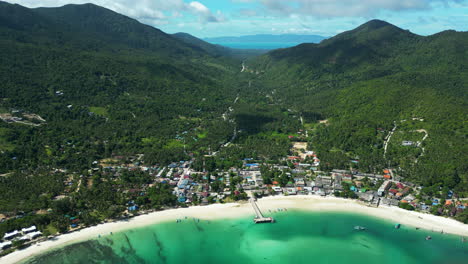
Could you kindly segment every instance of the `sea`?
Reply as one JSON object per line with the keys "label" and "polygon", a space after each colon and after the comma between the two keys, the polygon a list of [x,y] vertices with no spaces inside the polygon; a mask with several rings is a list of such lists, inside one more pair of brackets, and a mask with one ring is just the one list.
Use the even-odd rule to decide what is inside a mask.
{"label": "sea", "polygon": [[[407,264],[417,263],[426,264],[438,263],[468,264],[468,242],[463,242],[460,236],[452,235],[403,225],[398,229],[394,228],[396,223],[359,214],[324,212],[308,212],[292,210],[284,210],[272,212],[263,212],[268,216],[273,216],[277,222],[265,224],[253,224],[253,216],[234,219],[204,220],[188,216],[180,221],[173,221],[111,234],[96,234],[96,238],[50,251],[22,262],[27,264],[114,263],[206,264],[212,263],[241,264],[257,263],[286,264],[350,263]],[[363,226],[366,230],[355,230],[354,226]],[[426,236],[431,236],[431,240],[426,240]]]}
{"label": "sea", "polygon": [[259,43],[253,42],[212,42],[212,44],[216,44],[235,49],[252,49],[267,50],[271,50],[283,48],[287,48],[295,46],[300,44],[302,43],[292,42],[257,42]]}

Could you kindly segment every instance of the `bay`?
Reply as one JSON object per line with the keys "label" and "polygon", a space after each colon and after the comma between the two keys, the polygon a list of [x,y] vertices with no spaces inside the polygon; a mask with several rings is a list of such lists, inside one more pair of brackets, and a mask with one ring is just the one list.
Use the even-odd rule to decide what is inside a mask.
{"label": "bay", "polygon": [[[278,212],[264,212],[275,217],[276,223],[270,224],[253,224],[252,217],[233,219],[205,220],[188,217],[180,222],[172,221],[118,233],[97,235],[95,239],[63,247],[25,261],[24,263],[131,263],[164,263],[168,264],[191,263],[353,263],[461,263],[468,263],[468,243],[463,243],[459,236],[444,234],[402,225],[400,229],[394,229],[395,223],[363,215],[346,213],[320,212],[307,212],[296,210]],[[366,227],[365,231],[355,231],[354,226]],[[433,238],[430,240],[424,239],[429,235]]]}

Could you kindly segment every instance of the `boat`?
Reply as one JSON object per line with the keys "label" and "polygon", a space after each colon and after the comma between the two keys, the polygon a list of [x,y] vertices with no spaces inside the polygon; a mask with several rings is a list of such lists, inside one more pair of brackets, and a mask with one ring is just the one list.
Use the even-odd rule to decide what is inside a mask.
{"label": "boat", "polygon": [[428,236],[424,239],[429,240],[433,239],[432,238],[431,236]]}
{"label": "boat", "polygon": [[399,229],[401,226],[402,225],[398,223],[396,224],[395,225],[395,229]]}
{"label": "boat", "polygon": [[362,231],[360,230],[366,230],[366,228],[361,226],[354,226],[354,230]]}

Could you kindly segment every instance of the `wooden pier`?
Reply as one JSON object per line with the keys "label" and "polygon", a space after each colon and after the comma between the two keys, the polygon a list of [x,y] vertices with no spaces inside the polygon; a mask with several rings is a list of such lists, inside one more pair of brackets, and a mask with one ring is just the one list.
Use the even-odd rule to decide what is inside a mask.
{"label": "wooden pier", "polygon": [[271,217],[264,217],[262,214],[255,201],[255,199],[253,196],[251,199],[250,197],[250,202],[255,212],[256,216],[253,220],[255,224],[256,223],[273,223],[274,221],[275,220]]}

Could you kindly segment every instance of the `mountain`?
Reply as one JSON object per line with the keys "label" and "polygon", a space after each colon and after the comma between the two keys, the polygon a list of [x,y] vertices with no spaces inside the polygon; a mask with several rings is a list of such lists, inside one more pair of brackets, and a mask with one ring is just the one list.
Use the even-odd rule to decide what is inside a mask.
{"label": "mountain", "polygon": [[282,43],[318,43],[327,38],[322,36],[316,35],[301,35],[285,34],[279,35],[263,34],[259,34],[255,35],[237,36],[239,37],[232,36],[216,37],[208,38],[204,38],[204,40],[213,43],[247,43],[251,42],[256,43],[265,43],[263,42],[269,43],[273,42]]}
{"label": "mountain", "polygon": [[[39,127],[30,135],[27,127],[9,125],[1,121],[0,142],[8,142],[8,147],[0,147],[2,151],[10,150],[0,155],[1,172],[24,167],[34,167],[40,164],[65,164],[70,168],[87,167],[96,157],[113,153],[131,153],[138,148],[160,162],[180,155],[181,144],[171,144],[177,132],[190,131],[195,134],[195,128],[208,132],[212,127],[214,136],[193,143],[196,148],[209,145],[229,137],[232,130],[229,124],[217,124],[214,118],[219,116],[235,98],[236,91],[231,89],[234,72],[238,72],[240,62],[227,58],[219,59],[196,45],[189,44],[159,30],[107,9],[91,4],[31,9],[16,5],[0,2],[0,54],[2,61],[0,66],[1,98],[0,108],[2,113],[14,111],[35,113],[46,119],[48,125]],[[61,152],[61,144],[72,139],[82,142],[95,142],[79,151],[85,155],[72,161],[60,155],[50,157],[48,147],[53,152]],[[36,137],[43,135],[41,140],[27,145],[22,145],[21,135]]]}
{"label": "mountain", "polygon": [[[423,193],[434,194],[439,187],[454,189],[459,193],[468,195],[468,175],[465,163],[461,158],[468,149],[465,143],[468,130],[463,121],[468,113],[466,109],[468,80],[467,72],[468,62],[464,59],[467,55],[468,32],[445,31],[428,37],[419,36],[383,21],[372,20],[353,30],[345,32],[316,44],[302,44],[291,48],[272,51],[247,63],[251,70],[263,74],[246,76],[246,80],[252,84],[248,94],[258,94],[258,98],[270,97],[270,104],[279,104],[302,113],[311,125],[318,119],[328,119],[328,125],[317,126],[312,140],[313,148],[319,150],[319,156],[333,168],[348,168],[350,159],[360,159],[359,169],[377,173],[386,166],[399,167],[402,175],[427,187]],[[395,124],[401,129],[389,144],[384,157],[385,137]],[[408,148],[401,145],[404,140],[422,141],[418,147]],[[425,139],[422,131],[428,131]]]}

